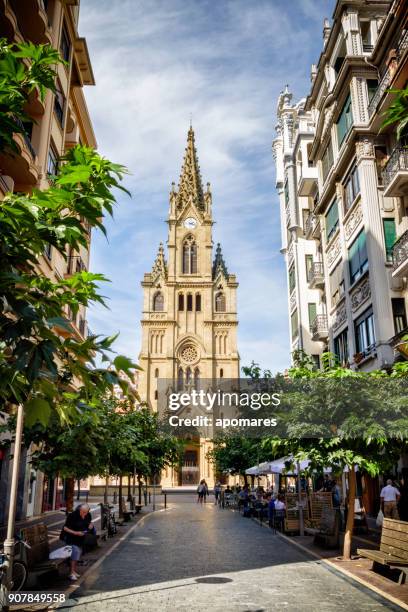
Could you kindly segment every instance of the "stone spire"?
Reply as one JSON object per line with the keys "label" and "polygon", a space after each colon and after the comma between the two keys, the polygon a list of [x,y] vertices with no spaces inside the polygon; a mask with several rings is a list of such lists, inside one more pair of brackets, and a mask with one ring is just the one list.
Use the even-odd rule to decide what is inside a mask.
{"label": "stone spire", "polygon": [[167,276],[167,263],[165,259],[163,242],[161,242],[159,246],[158,252],[154,263],[152,269],[152,274],[154,277],[163,276],[165,279]]}
{"label": "stone spire", "polygon": [[220,243],[217,244],[215,259],[213,263],[212,271],[212,275],[213,281],[220,270],[228,280],[228,276],[229,277],[227,268],[223,257]]}
{"label": "stone spire", "polygon": [[195,144],[195,139],[194,132],[191,126],[188,132],[187,144],[179,185],[176,203],[178,209],[182,209],[187,204],[192,201],[198,209],[203,210],[205,209],[204,197],[198,160]]}

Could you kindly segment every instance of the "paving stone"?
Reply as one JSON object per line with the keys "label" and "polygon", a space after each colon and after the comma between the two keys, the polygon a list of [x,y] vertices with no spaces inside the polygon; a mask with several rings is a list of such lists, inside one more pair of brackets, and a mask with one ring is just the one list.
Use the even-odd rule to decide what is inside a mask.
{"label": "paving stone", "polygon": [[75,606],[79,602],[81,612],[139,610],[144,612],[197,610],[272,611],[277,610],[311,612],[349,611],[369,612],[400,609],[361,586],[351,581],[287,543],[268,529],[227,509],[222,510],[210,503],[199,507],[190,497],[173,496],[168,511],[149,516],[115,551],[87,576],[70,605]]}

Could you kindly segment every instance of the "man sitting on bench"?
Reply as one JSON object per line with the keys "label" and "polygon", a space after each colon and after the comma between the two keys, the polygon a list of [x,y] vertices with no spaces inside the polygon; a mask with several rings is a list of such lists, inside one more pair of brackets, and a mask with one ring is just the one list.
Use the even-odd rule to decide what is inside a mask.
{"label": "man sitting on bench", "polygon": [[69,579],[72,581],[76,581],[80,575],[76,572],[77,564],[81,557],[83,550],[83,546],[85,535],[94,532],[94,527],[92,523],[92,518],[90,512],[90,508],[88,504],[82,504],[76,508],[74,512],[70,513],[67,517],[65,525],[63,529],[65,533],[65,540],[68,545],[72,545],[71,561],[70,566],[70,574]]}

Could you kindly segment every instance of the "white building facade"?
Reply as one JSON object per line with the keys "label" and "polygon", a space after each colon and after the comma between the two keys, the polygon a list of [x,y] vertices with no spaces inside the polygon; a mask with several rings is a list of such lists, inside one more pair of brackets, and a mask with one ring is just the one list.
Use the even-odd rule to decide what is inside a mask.
{"label": "white building facade", "polygon": [[369,370],[388,367],[397,359],[407,358],[407,344],[402,340],[407,331],[408,221],[408,151],[403,140],[397,143],[395,125],[382,130],[383,114],[394,98],[388,88],[405,88],[408,78],[407,56],[408,52],[407,0],[382,1],[374,0],[337,0],[331,26],[326,19],[323,32],[324,47],[317,66],[312,67],[310,92],[306,100],[294,104],[288,88],[279,96],[277,137],[272,144],[276,166],[282,230],[282,246],[288,274],[288,304],[291,332],[291,351],[301,348],[316,359],[326,349],[336,354],[340,363],[356,369]]}

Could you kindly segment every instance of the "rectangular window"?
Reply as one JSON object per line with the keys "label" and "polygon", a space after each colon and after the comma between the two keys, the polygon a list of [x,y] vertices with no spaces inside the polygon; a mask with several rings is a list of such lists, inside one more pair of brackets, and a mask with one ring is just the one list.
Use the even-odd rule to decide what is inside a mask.
{"label": "rectangular window", "polygon": [[326,235],[327,241],[329,241],[336,231],[338,227],[339,223],[338,206],[337,200],[334,200],[327,213],[325,217]]}
{"label": "rectangular window", "polygon": [[333,158],[333,153],[332,144],[330,140],[326,148],[325,152],[324,152],[321,160],[322,168],[322,175],[323,183],[324,183],[328,175],[331,168],[332,168],[334,159]]}
{"label": "rectangular window", "polygon": [[296,284],[295,268],[292,266],[289,271],[289,293],[291,294],[295,288]]}
{"label": "rectangular window", "polygon": [[375,346],[374,318],[372,310],[371,308],[355,321],[355,335],[357,352],[366,355],[370,354],[374,350]]}
{"label": "rectangular window", "polygon": [[405,302],[404,298],[392,298],[391,300],[392,304],[392,308],[394,325],[395,334],[398,334],[404,331],[407,327],[407,318],[406,313]]}
{"label": "rectangular window", "polygon": [[371,32],[371,22],[367,20],[361,20],[360,23],[361,34],[363,47],[363,52],[367,52],[370,53],[373,49],[372,39]]}
{"label": "rectangular window", "polygon": [[350,209],[360,192],[360,188],[358,171],[357,166],[354,166],[346,180],[344,187],[344,200],[345,214]]}
{"label": "rectangular window", "polygon": [[340,149],[340,147],[351,127],[353,123],[352,108],[351,101],[351,97],[349,93],[339,117],[337,124],[338,145]]}
{"label": "rectangular window", "polygon": [[370,103],[375,94],[377,90],[378,86],[378,80],[372,79],[367,79],[367,83],[368,97]]}
{"label": "rectangular window", "polygon": [[308,314],[309,328],[310,330],[311,326],[317,315],[317,307],[316,303],[308,303]]}
{"label": "rectangular window", "polygon": [[63,128],[64,111],[65,105],[65,98],[61,90],[61,85],[58,80],[57,84],[57,88],[54,95],[54,110],[60,124]]}
{"label": "rectangular window", "polygon": [[343,367],[347,365],[349,361],[348,335],[348,330],[347,329],[342,332],[336,337],[334,339],[334,352],[339,362]]}
{"label": "rectangular window", "polygon": [[54,146],[52,142],[50,142],[49,151],[48,150],[47,170],[47,174],[50,176],[56,176],[58,172],[58,155]]}
{"label": "rectangular window", "polygon": [[334,307],[344,295],[344,284],[343,265],[343,261],[340,261],[336,266],[329,276],[329,280],[331,300],[331,306]]}
{"label": "rectangular window", "polygon": [[368,268],[368,257],[366,243],[366,236],[364,230],[362,230],[354,242],[353,242],[348,251],[348,256],[350,279],[350,284],[353,284]]}
{"label": "rectangular window", "polygon": [[383,218],[383,225],[385,246],[386,256],[386,262],[392,262],[393,258],[392,253],[393,246],[396,240],[396,226],[394,218]]}
{"label": "rectangular window", "polygon": [[291,316],[291,327],[292,341],[298,334],[298,313],[296,309]]}
{"label": "rectangular window", "polygon": [[192,294],[187,294],[187,311],[192,311],[193,309],[193,298]]}
{"label": "rectangular window", "polygon": [[62,58],[67,62],[69,62],[70,56],[70,42],[66,28],[63,26],[61,33],[60,50]]}
{"label": "rectangular window", "polygon": [[306,271],[306,275],[307,281],[309,278],[310,270],[311,270],[313,263],[313,255],[306,255],[305,258]]}

